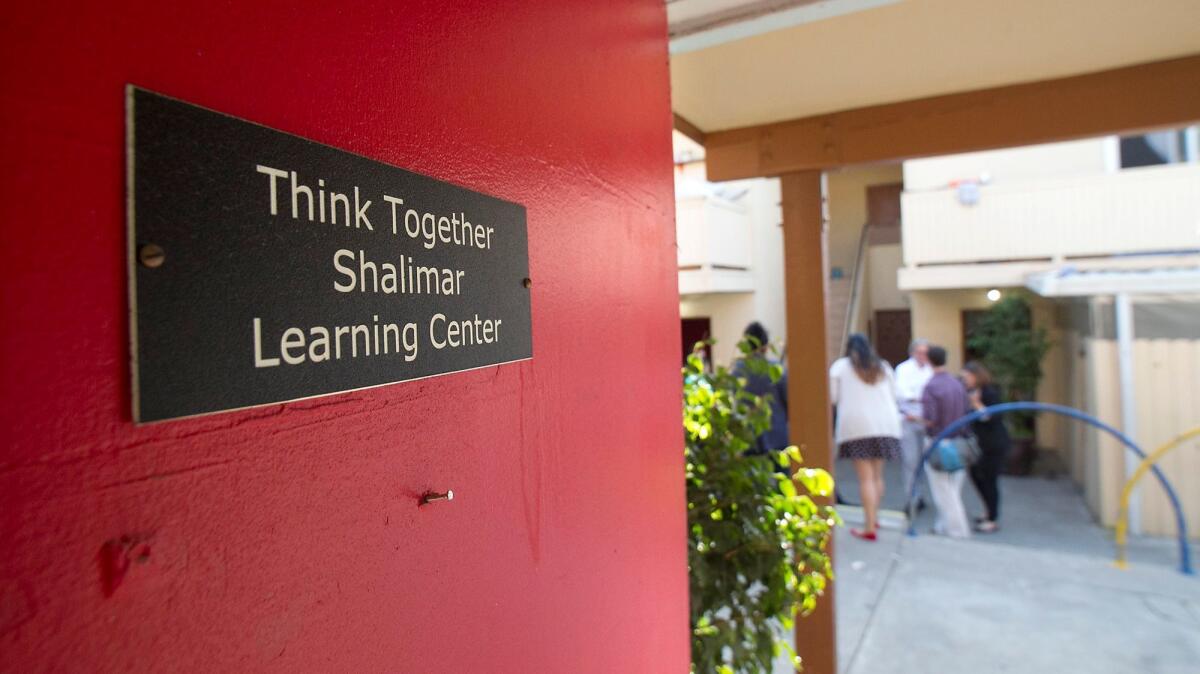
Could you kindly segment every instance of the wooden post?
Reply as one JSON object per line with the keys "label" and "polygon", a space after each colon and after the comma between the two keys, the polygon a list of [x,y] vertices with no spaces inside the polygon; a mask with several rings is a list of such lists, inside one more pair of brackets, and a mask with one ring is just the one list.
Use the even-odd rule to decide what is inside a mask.
{"label": "wooden post", "polygon": [[[826,341],[824,203],[821,171],[811,170],[784,174],[781,179],[787,324],[788,410],[791,442],[801,449],[805,466],[823,468],[833,474],[834,462],[829,395]],[[803,660],[805,674],[837,674],[837,662],[834,583],[831,583],[812,614],[797,620],[795,632],[797,651]],[[832,560],[832,541],[829,552]]]}

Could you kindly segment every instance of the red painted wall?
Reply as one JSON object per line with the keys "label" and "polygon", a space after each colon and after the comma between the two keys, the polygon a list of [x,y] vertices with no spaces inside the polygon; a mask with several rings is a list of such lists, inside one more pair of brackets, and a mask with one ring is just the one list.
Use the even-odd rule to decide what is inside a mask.
{"label": "red painted wall", "polygon": [[[661,0],[476,2],[237,3],[177,2],[79,3],[72,9],[35,1],[8,8],[0,31],[2,180],[0,184],[3,403],[0,407],[0,671],[682,672],[687,666],[685,535],[678,404],[678,335],[665,16]],[[139,428],[130,423],[126,326],[123,86],[129,82],[524,204],[528,206],[535,351],[534,361],[320,399]],[[148,551],[106,598],[100,570],[104,544],[124,536],[145,538]],[[457,499],[417,510],[422,490],[454,488]]]}

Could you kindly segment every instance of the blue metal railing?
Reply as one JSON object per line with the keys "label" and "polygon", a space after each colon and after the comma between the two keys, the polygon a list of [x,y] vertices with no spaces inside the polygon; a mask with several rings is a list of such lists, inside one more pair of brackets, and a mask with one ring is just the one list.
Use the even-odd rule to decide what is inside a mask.
{"label": "blue metal railing", "polygon": [[[908,496],[907,511],[909,525],[908,534],[916,537],[914,505],[916,501],[920,477],[927,461],[937,443],[945,439],[976,420],[986,416],[998,415],[1016,411],[1041,411],[1050,412],[1082,421],[1103,430],[1116,438],[1128,449],[1140,458],[1145,459],[1146,455],[1132,440],[1121,432],[1096,418],[1076,409],[1054,404],[1030,402],[1014,402],[995,405],[973,412],[951,423],[934,438],[922,455],[914,476],[912,491]],[[1181,504],[1175,491],[1156,464],[1151,470],[1166,492],[1175,514],[1180,553],[1180,571],[1190,576],[1193,572],[1190,556],[1187,527]]]}

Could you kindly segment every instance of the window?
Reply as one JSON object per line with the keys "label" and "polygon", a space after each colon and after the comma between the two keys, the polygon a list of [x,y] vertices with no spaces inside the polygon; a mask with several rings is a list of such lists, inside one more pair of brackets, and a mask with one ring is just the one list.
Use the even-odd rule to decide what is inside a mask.
{"label": "window", "polygon": [[1123,137],[1120,138],[1120,168],[1130,168],[1178,163],[1196,160],[1195,136],[1196,132],[1195,128],[1164,131]]}

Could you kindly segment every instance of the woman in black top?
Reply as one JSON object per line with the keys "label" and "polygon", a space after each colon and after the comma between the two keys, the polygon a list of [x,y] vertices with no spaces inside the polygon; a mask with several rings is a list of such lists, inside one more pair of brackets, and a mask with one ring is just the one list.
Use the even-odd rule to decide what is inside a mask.
{"label": "woman in black top", "polygon": [[[998,478],[1005,464],[1011,445],[1010,437],[1001,417],[985,416],[973,422],[973,430],[983,454],[970,468],[970,476],[986,507],[986,516],[977,522],[976,531],[983,533],[992,533],[998,529],[999,506]],[[999,387],[993,383],[990,373],[982,364],[973,361],[965,365],[962,375],[973,409],[979,410],[1002,402]]]}

